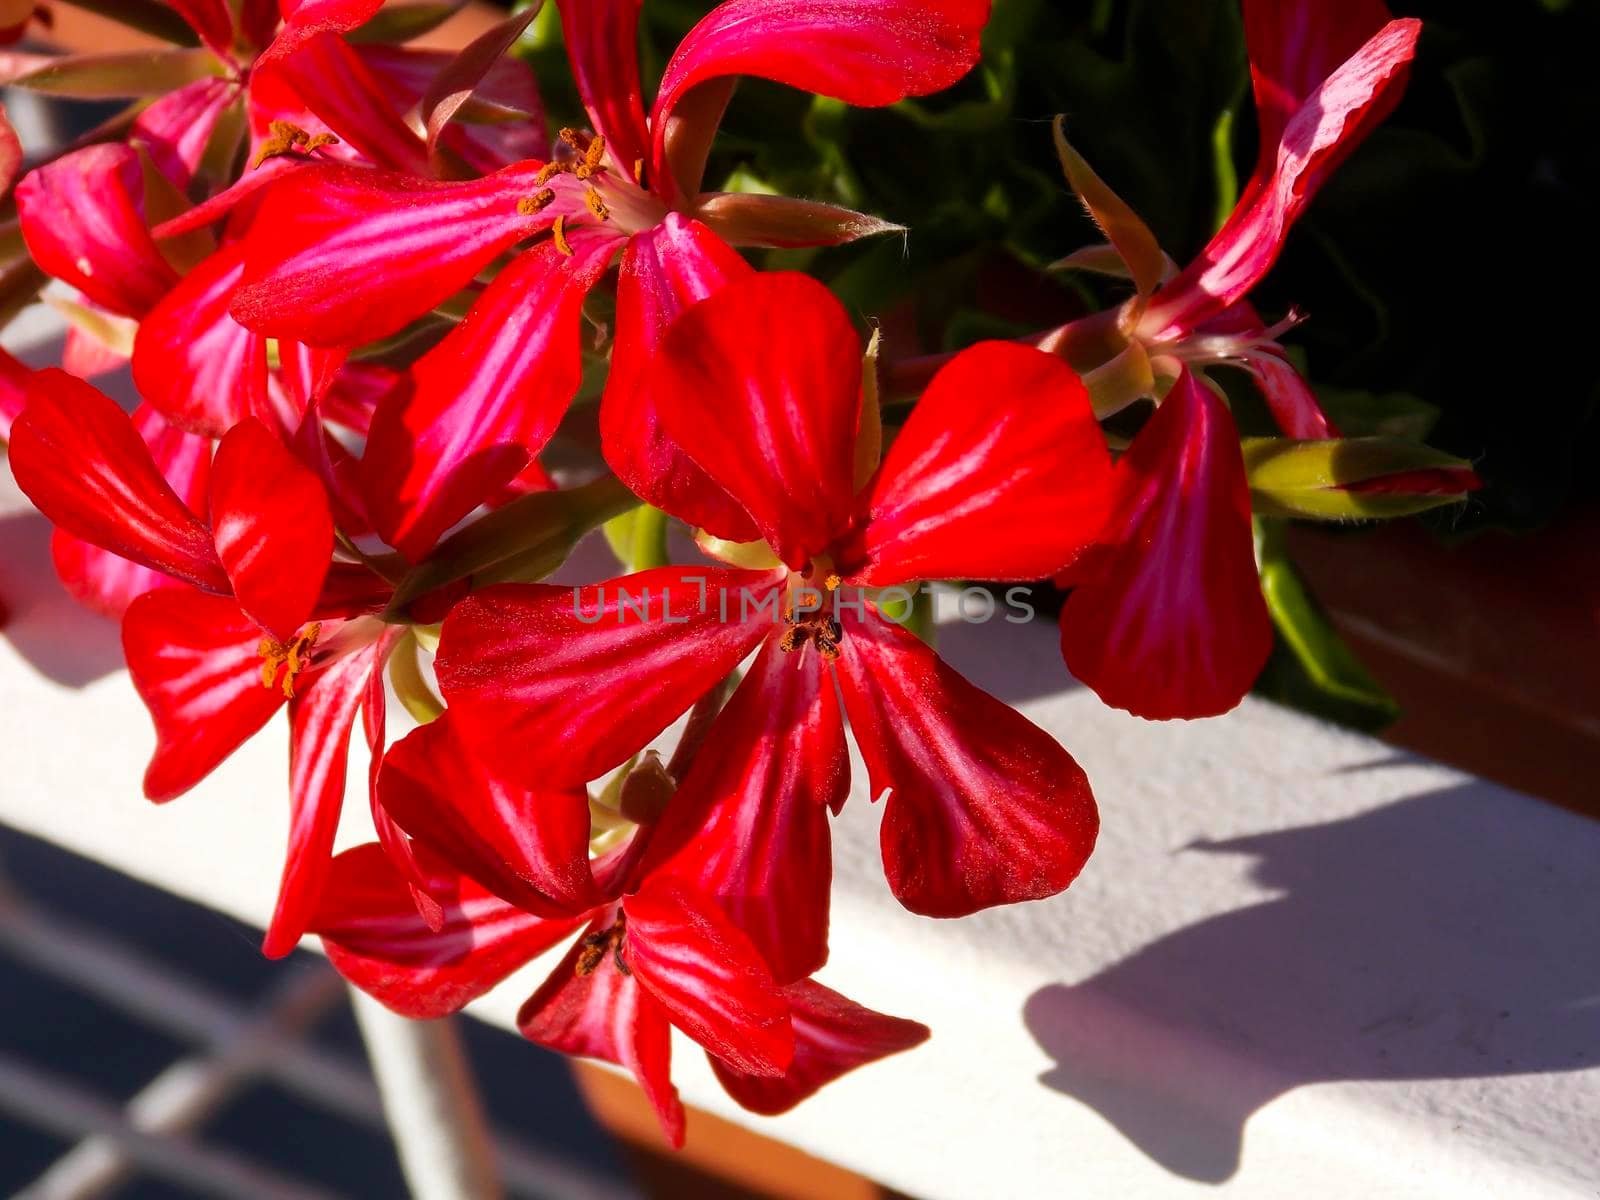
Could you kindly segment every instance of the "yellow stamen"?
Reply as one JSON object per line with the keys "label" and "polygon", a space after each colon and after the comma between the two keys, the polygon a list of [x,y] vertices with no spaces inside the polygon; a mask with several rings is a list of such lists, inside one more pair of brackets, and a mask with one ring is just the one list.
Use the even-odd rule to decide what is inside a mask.
{"label": "yellow stamen", "polygon": [[263,637],[258,645],[258,653],[262,660],[261,675],[262,685],[269,690],[279,685],[285,697],[293,699],[295,678],[310,662],[311,654],[322,627],[319,621],[306,626],[294,637],[286,642],[281,642],[269,635]]}
{"label": "yellow stamen", "polygon": [[269,136],[258,149],[251,162],[251,170],[257,168],[269,158],[295,153],[309,154],[321,147],[338,143],[339,139],[330,133],[311,134],[286,120],[272,120],[269,125]]}
{"label": "yellow stamen", "polygon": [[836,591],[842,585],[842,578],[836,573],[830,573],[824,581],[824,588],[830,592]]}
{"label": "yellow stamen", "polygon": [[517,211],[520,215],[527,216],[535,215],[551,204],[556,198],[555,192],[549,188],[543,188],[532,196],[520,199],[517,204]]}
{"label": "yellow stamen", "polygon": [[604,136],[596,135],[583,152],[583,160],[576,168],[574,173],[578,179],[585,180],[604,169],[605,141]]}
{"label": "yellow stamen", "polygon": [[634,161],[633,168],[633,176],[637,185],[644,188],[644,171],[645,165],[643,157]]}
{"label": "yellow stamen", "polygon": [[600,221],[607,221],[610,215],[609,210],[594,187],[590,187],[585,193],[584,199],[589,211]]}
{"label": "yellow stamen", "polygon": [[555,176],[572,171],[571,165],[565,161],[553,160],[544,165],[537,174],[534,180],[534,187],[542,187],[550,182]]}
{"label": "yellow stamen", "polygon": [[568,257],[573,257],[575,253],[566,237],[565,230],[566,215],[561,215],[556,217],[552,226],[553,239],[559,252]]}

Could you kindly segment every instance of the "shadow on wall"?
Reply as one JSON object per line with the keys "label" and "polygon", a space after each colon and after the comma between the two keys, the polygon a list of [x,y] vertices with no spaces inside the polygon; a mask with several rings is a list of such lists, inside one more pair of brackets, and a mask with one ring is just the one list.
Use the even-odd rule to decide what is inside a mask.
{"label": "shadow on wall", "polygon": [[1180,929],[1081,984],[1044,987],[1029,999],[1023,1013],[1031,1033],[1057,1064],[1040,1082],[1095,1109],[1152,1158],[1177,1175],[1219,1183],[1238,1171],[1244,1123],[1256,1110],[1297,1086],[1328,1081],[1457,1079],[1578,1070],[1600,1064],[1600,890],[1596,886],[1600,825],[1574,838],[1572,817],[1534,804],[1518,805],[1490,785],[1475,784],[1419,795],[1346,820],[1192,846],[1187,851],[1253,856],[1255,879],[1283,896]]}
{"label": "shadow on wall", "polygon": [[50,553],[51,525],[41,514],[30,510],[0,514],[0,602],[8,616],[0,633],[39,673],[64,686],[81,688],[123,666],[119,623],[90,611],[73,601],[55,575]]}

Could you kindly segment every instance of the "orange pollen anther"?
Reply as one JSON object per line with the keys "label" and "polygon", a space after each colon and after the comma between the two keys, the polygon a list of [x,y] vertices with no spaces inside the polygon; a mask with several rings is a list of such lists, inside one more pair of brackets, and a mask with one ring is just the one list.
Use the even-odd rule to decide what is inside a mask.
{"label": "orange pollen anther", "polygon": [[269,137],[260,145],[251,161],[251,169],[258,168],[266,159],[295,153],[309,154],[324,146],[338,143],[339,139],[330,133],[311,134],[288,121],[275,119],[269,123]]}
{"label": "orange pollen anther", "polygon": [[570,172],[572,168],[570,163],[560,160],[552,160],[544,165],[537,174],[534,180],[534,187],[542,187],[550,182],[557,175]]}
{"label": "orange pollen anther", "polygon": [[644,185],[644,171],[645,165],[643,157],[634,161],[633,168],[633,176],[636,184],[643,189]]}
{"label": "orange pollen anther", "polygon": [[619,910],[615,924],[604,930],[590,934],[582,939],[574,971],[579,977],[589,975],[600,966],[608,952],[612,955],[617,970],[624,975],[631,975],[632,971],[623,956],[625,937],[625,913]]}
{"label": "orange pollen anther", "polygon": [[566,237],[565,228],[566,219],[565,215],[560,215],[555,218],[552,227],[552,233],[555,244],[559,252],[568,257],[573,257],[575,252]]}
{"label": "orange pollen anther", "polygon": [[608,208],[603,201],[598,191],[591,186],[585,193],[584,199],[589,210],[599,221],[605,221],[609,219],[610,213]]}
{"label": "orange pollen anther", "polygon": [[279,685],[285,697],[291,698],[295,695],[294,684],[296,677],[309,663],[311,653],[321,629],[321,622],[315,622],[306,626],[293,638],[286,642],[281,642],[269,635],[263,637],[258,646],[258,654],[262,658],[261,677],[263,686],[269,690]]}
{"label": "orange pollen anther", "polygon": [[801,649],[808,644],[814,644],[821,658],[830,663],[839,658],[844,632],[839,620],[822,611],[798,613],[791,603],[784,619],[788,626],[778,644],[783,652],[791,653]]}
{"label": "orange pollen anther", "polygon": [[519,199],[517,206],[517,211],[520,215],[527,216],[535,215],[555,201],[557,195],[551,188],[543,188],[532,196]]}

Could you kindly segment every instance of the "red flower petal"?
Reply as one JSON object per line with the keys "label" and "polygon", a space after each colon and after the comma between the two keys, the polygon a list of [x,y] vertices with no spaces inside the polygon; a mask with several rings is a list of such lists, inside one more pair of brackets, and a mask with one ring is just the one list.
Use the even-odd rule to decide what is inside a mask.
{"label": "red flower petal", "polygon": [[157,100],[141,112],[130,131],[129,140],[146,151],[158,170],[181,192],[186,191],[192,181],[221,115],[240,95],[239,83],[229,79],[205,78],[186,85]]}
{"label": "red flower petal", "polygon": [[649,503],[730,541],[757,541],[759,534],[745,510],[715,483],[665,434],[648,390],[639,386],[644,370],[669,325],[685,309],[735,279],[751,275],[751,268],[734,250],[699,222],[675,213],[629,241],[622,260],[617,297],[617,336],[600,415],[603,451],[611,468],[632,491]]}
{"label": "red flower petal", "polygon": [[446,620],[436,668],[440,686],[463,735],[494,773],[533,786],[585,782],[628,759],[724,678],[775,626],[780,573],[667,567],[580,589],[533,584],[492,587],[459,602]]}
{"label": "red flower petal", "polygon": [[35,262],[44,272],[73,286],[95,304],[119,315],[142,317],[178,282],[178,275],[160,253],[145,222],[143,173],[137,153],[125,143],[103,143],[70,153],[29,173],[17,186],[15,194],[23,237]]}
{"label": "red flower petal", "polygon": [[864,620],[847,613],[838,677],[854,734],[866,764],[874,797],[888,791],[880,834],[886,875],[893,893],[909,910],[926,916],[960,917],[994,905],[1044,898],[1064,890],[1080,872],[1094,845],[1099,824],[1095,803],[1083,770],[1053,738],[1005,704],[967,682],[915,636],[870,613]]}
{"label": "red flower petal", "polygon": [[226,0],[169,0],[171,6],[200,37],[203,42],[220,56],[226,57],[231,53],[233,38],[233,19]]}
{"label": "red flower petal", "polygon": [[[526,63],[510,56],[498,58],[473,88],[472,101],[509,113],[523,113],[527,117],[499,123],[453,122],[444,132],[440,141],[470,166],[485,173],[528,158],[547,159],[551,150],[542,101],[534,75]],[[380,81],[398,111],[407,112],[419,103],[437,75],[458,56],[455,52],[371,43],[353,46],[355,52]]]}
{"label": "red flower petal", "polygon": [[614,254],[615,238],[574,235],[575,256],[567,257],[548,241],[519,256],[488,286],[461,324],[414,365],[415,391],[394,393],[376,412],[361,469],[369,512],[386,542],[418,561],[450,527],[517,477],[553,434],[582,380],[580,325],[583,300]]}
{"label": "red flower petal", "polygon": [[1236,428],[1224,403],[1191,372],[1185,372],[1118,464],[1119,500],[1104,534],[1108,549],[1069,597],[1062,615],[1062,647],[1069,669],[1108,703],[1149,719],[1194,718],[1222,714],[1237,705],[1262,669],[1272,645],[1271,625],[1260,588],[1252,537],[1249,490]]}
{"label": "red flower petal", "polygon": [[212,530],[218,554],[228,574],[239,606],[280,641],[289,641],[307,621],[319,595],[332,557],[335,533],[326,491],[317,476],[302,464],[258,421],[252,418],[238,424],[221,440],[214,459],[210,502]]}
{"label": "red flower petal", "polygon": [[276,59],[272,69],[334,134],[368,161],[383,168],[421,176],[431,175],[427,147],[422,137],[402,120],[396,98],[357,52],[337,35],[320,34],[303,39],[294,54]]}
{"label": "red flower petal", "polygon": [[1055,356],[1010,343],[989,342],[966,350],[940,371],[891,446],[872,490],[863,548],[868,562],[855,581],[879,587],[921,579],[958,578],[1029,580],[1051,576],[1075,559],[1102,529],[1111,500],[1111,460],[1085,388],[1074,372]]}
{"label": "red flower petal", "polygon": [[335,858],[310,930],[320,935],[332,965],[347,979],[400,1014],[422,1020],[456,1012],[575,929],[576,920],[552,921],[534,917],[483,890],[469,879],[453,875],[436,864],[430,868],[429,893],[443,898],[443,925],[435,930],[419,915],[405,879],[397,873],[375,842],[348,850]]}
{"label": "red flower petal", "polygon": [[990,14],[990,0],[726,0],[698,23],[678,47],[664,72],[651,117],[657,175],[664,167],[663,137],[673,108],[691,87],[714,78],[744,74],[761,77],[860,106],[879,106],[949,88],[975,66],[981,53],[980,36]]}
{"label": "red flower petal", "polygon": [[622,907],[627,919],[623,956],[640,982],[666,1009],[673,1023],[720,1060],[747,1074],[780,1076],[792,1062],[795,1046],[788,1005],[753,943],[715,905],[674,880],[653,879],[639,892],[624,899]]}
{"label": "red flower petal", "polygon": [[268,369],[265,338],[240,326],[229,314],[229,303],[243,271],[243,246],[235,242],[202,261],[140,322],[132,362],[134,381],[141,395],[172,423],[192,433],[218,439],[246,416],[265,416],[269,411],[266,394]]}
{"label": "red flower petal", "polygon": [[[59,366],[70,374],[85,380],[92,380],[128,364],[128,356],[119,349],[108,345],[77,327],[69,327],[64,337]],[[84,301],[84,307],[102,314],[115,323],[129,320],[105,312]]]}
{"label": "red flower petal", "polygon": [[756,274],[730,283],[682,314],[666,332],[642,384],[668,435],[718,484],[742,505],[764,538],[792,569],[803,569],[849,528],[854,498],[854,445],[860,411],[861,345],[846,313],[823,285],[801,274]]}
{"label": "red flower petal", "polygon": [[340,34],[353,30],[370,20],[383,5],[384,0],[280,0],[279,6],[284,15],[284,24],[271,44],[257,60],[256,70],[273,60],[290,56],[308,41],[324,33]]}
{"label": "red flower petal", "polygon": [[126,414],[99,391],[58,369],[36,372],[29,381],[27,407],[11,428],[10,465],[20,488],[53,523],[73,535],[116,554],[214,592],[228,593],[229,583],[208,531],[163,477],[142,437]]}
{"label": "red flower petal", "polygon": [[8,441],[12,424],[21,413],[25,405],[28,384],[34,373],[32,369],[22,363],[6,350],[0,347],[0,445]]}
{"label": "red flower petal", "polygon": [[589,865],[590,812],[585,788],[527,790],[490,776],[455,734],[453,717],[448,714],[415,730],[390,750],[379,777],[380,804],[399,826],[419,842],[499,896],[534,913],[551,917],[586,912],[601,901]]}
{"label": "red flower petal", "polygon": [[[156,588],[187,586],[167,575],[104,550],[59,529],[52,536],[51,549],[56,572],[71,595],[81,603],[108,616],[120,618],[135,598]],[[212,447],[210,442],[171,427],[149,405],[141,405],[131,417],[134,427],[149,448],[155,466],[192,511],[201,512],[206,508]]]}
{"label": "red flower petal", "polygon": [[713,1057],[710,1062],[724,1088],[743,1108],[764,1115],[778,1115],[791,1109],[829,1083],[860,1066],[920,1045],[930,1037],[930,1030],[922,1024],[872,1011],[813,981],[803,980],[784,988],[784,996],[790,1002],[796,1047],[793,1063],[780,1079],[738,1073]]}
{"label": "red flower petal", "polygon": [[1339,436],[1338,431],[1329,420],[1307,382],[1277,347],[1263,346],[1253,350],[1244,357],[1242,364],[1254,378],[1276,422],[1286,437],[1304,440],[1326,439]]}
{"label": "red flower petal", "polygon": [[259,647],[261,631],[229,598],[203,595],[183,588],[146,593],[131,603],[124,618],[122,633],[124,652],[133,681],[154,722],[157,744],[144,779],[145,795],[158,802],[169,800],[192,788],[266,723],[285,701],[280,688],[263,686]]}
{"label": "red flower petal", "polygon": [[1262,165],[1269,173],[1275,160],[1278,141],[1301,105],[1373,36],[1394,18],[1382,0],[1341,0],[1337,3],[1315,0],[1286,3],[1281,0],[1244,0],[1242,12],[1256,104]]}
{"label": "red flower petal", "polygon": [[1238,301],[1260,281],[1276,261],[1290,228],[1325,180],[1395,105],[1406,80],[1422,22],[1403,18],[1384,27],[1310,95],[1283,128],[1269,175],[1249,190],[1243,202],[1196,260],[1161,290],[1153,300],[1140,325],[1148,337],[1158,340],[1181,335]]}
{"label": "red flower petal", "polygon": [[263,954],[276,959],[290,953],[306,931],[319,904],[332,859],[332,850],[345,792],[350,737],[358,709],[366,696],[371,676],[378,671],[401,631],[392,628],[375,642],[333,659],[297,692],[290,704],[290,824],[287,853],[276,906],[263,942]]}
{"label": "red flower petal", "polygon": [[232,306],[237,320],[260,333],[326,347],[356,345],[391,335],[464,287],[503,250],[550,222],[548,216],[519,214],[518,201],[533,195],[532,179],[539,165],[524,163],[475,181],[441,182],[353,167],[333,166],[295,170],[270,190],[251,229],[243,280]]}
{"label": "red flower petal", "polygon": [[638,24],[642,0],[557,0],[561,15],[563,36],[575,81],[596,132],[605,136],[612,159],[623,171],[631,175],[636,161],[647,157],[648,144],[639,71]]}
{"label": "red flower petal", "polygon": [[378,780],[385,755],[387,716],[387,693],[384,671],[378,670],[370,673],[362,705],[363,728],[369,751],[368,787],[370,815],[381,846],[390,862],[406,879],[419,915],[435,933],[443,929],[444,915],[441,904],[426,892],[429,880],[421,861],[421,853],[390,817],[379,801]]}
{"label": "red flower petal", "polygon": [[651,842],[649,873],[675,875],[716,901],[731,920],[750,937],[779,982],[806,977],[826,962],[831,859],[828,809],[841,807],[849,790],[849,765],[833,682],[813,663],[801,663],[770,640],[715,723]]}
{"label": "red flower petal", "polygon": [[[683,1144],[684,1112],[670,1078],[670,1029],[664,1008],[643,990],[638,980],[619,971],[608,953],[589,974],[579,975],[576,969],[582,943],[575,945],[537,992],[524,1004],[517,1018],[522,1035],[537,1043],[566,1054],[597,1058],[626,1068],[636,1077],[657,1114],[668,1142],[676,1148]],[[590,932],[600,932],[612,919],[609,911],[588,927]]]}

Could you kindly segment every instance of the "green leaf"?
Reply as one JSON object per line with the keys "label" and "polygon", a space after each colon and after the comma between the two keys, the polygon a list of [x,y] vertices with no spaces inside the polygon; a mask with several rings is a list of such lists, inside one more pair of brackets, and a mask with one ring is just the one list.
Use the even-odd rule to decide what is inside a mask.
{"label": "green leaf", "polygon": [[431,31],[456,14],[463,6],[466,0],[437,0],[437,2],[387,4],[367,23],[344,35],[347,40],[354,43],[384,43],[405,42]]}
{"label": "green leaf", "polygon": [[1264,596],[1282,647],[1295,670],[1285,671],[1281,662],[1264,680],[1262,690],[1280,700],[1319,715],[1374,732],[1400,716],[1399,705],[1370,674],[1335,631],[1323,610],[1310,594],[1288,556],[1283,523],[1258,519],[1255,523],[1258,559]]}
{"label": "green leaf", "polygon": [[136,51],[96,55],[66,56],[11,80],[10,86],[78,99],[112,99],[162,95],[190,83],[224,74],[224,67],[208,49],[196,48]]}
{"label": "green leaf", "polygon": [[99,14],[119,23],[177,45],[194,46],[199,44],[198,35],[174,9],[156,0],[71,0],[72,7]]}

